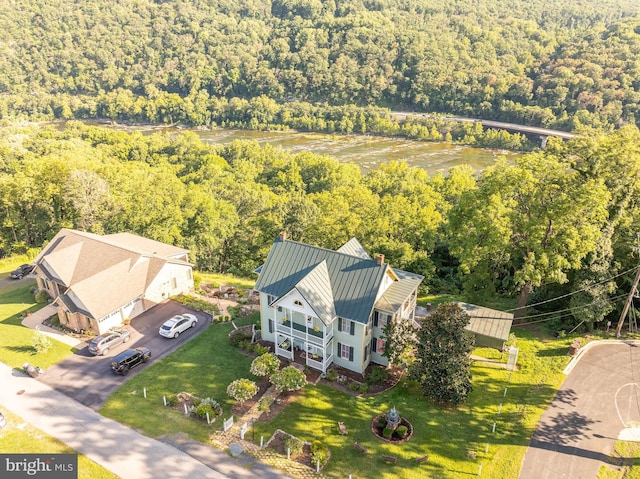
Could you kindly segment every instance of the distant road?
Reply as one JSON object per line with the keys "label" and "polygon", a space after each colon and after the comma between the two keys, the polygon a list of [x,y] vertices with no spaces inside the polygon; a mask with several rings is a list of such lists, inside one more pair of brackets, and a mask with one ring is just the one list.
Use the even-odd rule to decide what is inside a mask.
{"label": "distant road", "polygon": [[[443,117],[443,119],[456,122],[465,123],[481,123],[484,127],[489,128],[500,129],[534,135],[539,135],[542,137],[546,137],[550,136],[557,137],[567,140],[577,136],[574,133],[550,129],[516,124],[489,120],[484,120],[460,117]],[[397,118],[418,117],[429,117],[430,115],[426,113],[401,112],[393,111],[390,113]]]}

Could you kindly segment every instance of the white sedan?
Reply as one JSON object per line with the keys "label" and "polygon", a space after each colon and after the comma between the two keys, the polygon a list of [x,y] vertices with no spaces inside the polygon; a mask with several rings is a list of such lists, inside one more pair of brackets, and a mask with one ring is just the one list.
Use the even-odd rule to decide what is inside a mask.
{"label": "white sedan", "polygon": [[187,329],[195,327],[197,323],[197,318],[192,314],[185,314],[181,315],[177,315],[165,321],[159,330],[160,335],[169,338],[176,338]]}

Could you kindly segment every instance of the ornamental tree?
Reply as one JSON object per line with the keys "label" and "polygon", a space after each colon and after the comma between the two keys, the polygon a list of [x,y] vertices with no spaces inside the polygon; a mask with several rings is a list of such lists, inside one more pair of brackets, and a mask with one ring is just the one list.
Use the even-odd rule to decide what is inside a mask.
{"label": "ornamental tree", "polygon": [[252,362],[250,370],[251,374],[260,377],[269,376],[279,369],[280,362],[276,355],[272,353],[266,353],[262,355],[255,358]]}
{"label": "ornamental tree", "polygon": [[456,303],[443,303],[430,315],[423,320],[418,334],[417,359],[413,365],[411,374],[421,385],[424,395],[437,402],[452,405],[457,405],[465,401],[472,389],[470,368],[471,364],[470,354],[473,348],[473,339],[465,330],[470,318]]}
{"label": "ornamental tree", "polygon": [[255,382],[249,380],[249,379],[242,378],[233,381],[227,388],[227,394],[234,399],[238,401],[242,404],[244,401],[249,399],[256,395],[258,391],[258,388]]}
{"label": "ornamental tree", "polygon": [[306,383],[306,378],[303,372],[292,366],[288,366],[271,374],[270,382],[280,391],[293,391],[301,389]]}

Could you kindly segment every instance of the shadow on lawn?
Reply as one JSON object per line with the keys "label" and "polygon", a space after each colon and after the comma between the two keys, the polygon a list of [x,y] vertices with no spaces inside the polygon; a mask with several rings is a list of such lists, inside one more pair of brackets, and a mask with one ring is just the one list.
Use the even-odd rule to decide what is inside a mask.
{"label": "shadow on lawn", "polygon": [[569,348],[568,344],[567,346],[558,347],[554,348],[540,350],[535,354],[539,357],[558,357],[567,356]]}

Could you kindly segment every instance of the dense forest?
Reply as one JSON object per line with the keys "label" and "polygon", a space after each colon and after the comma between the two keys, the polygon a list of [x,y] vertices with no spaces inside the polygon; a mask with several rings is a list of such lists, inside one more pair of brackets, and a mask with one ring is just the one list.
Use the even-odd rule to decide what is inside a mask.
{"label": "dense forest", "polygon": [[[589,328],[618,311],[637,260],[632,254],[640,224],[640,130],[630,125],[608,134],[595,133],[564,142],[551,140],[545,150],[518,157],[512,165],[503,160],[476,176],[470,167],[454,167],[448,174],[429,177],[423,169],[409,168],[405,162],[389,162],[363,175],[357,166],[308,152],[295,154],[250,142],[238,141],[225,146],[202,143],[194,133],[164,134],[127,133],[70,121],[64,129],[43,125],[9,126],[0,129],[0,254],[35,253],[63,226],[101,233],[128,231],[190,249],[197,269],[248,275],[263,261],[278,232],[285,230],[292,239],[334,249],[356,236],[371,254],[382,253],[392,266],[426,275],[425,286],[439,293],[464,291],[470,298],[503,295],[538,301],[572,292],[563,305],[555,301],[553,328],[571,328],[583,321]],[[542,305],[537,314],[547,314]]]}
{"label": "dense forest", "polygon": [[[637,0],[570,1],[558,0],[438,0],[421,3],[413,0],[187,0],[53,1],[13,0],[5,4],[0,19],[0,117],[93,118],[206,125],[229,123],[254,127],[273,124],[349,132],[377,131],[375,122],[363,123],[358,114],[332,116],[331,107],[355,106],[452,114],[577,131],[583,126],[606,128],[638,123],[640,90],[640,17]],[[312,105],[324,105],[321,112],[299,112]],[[429,135],[447,134],[429,129]],[[281,107],[291,101],[295,106]]]}

